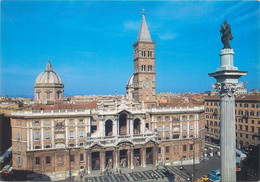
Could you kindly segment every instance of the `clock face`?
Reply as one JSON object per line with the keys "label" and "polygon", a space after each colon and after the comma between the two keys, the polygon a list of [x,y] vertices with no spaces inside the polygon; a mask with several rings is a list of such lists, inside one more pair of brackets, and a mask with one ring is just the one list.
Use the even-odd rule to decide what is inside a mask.
{"label": "clock face", "polygon": [[146,81],[145,81],[143,85],[143,86],[145,89],[149,89],[151,87],[150,82]]}

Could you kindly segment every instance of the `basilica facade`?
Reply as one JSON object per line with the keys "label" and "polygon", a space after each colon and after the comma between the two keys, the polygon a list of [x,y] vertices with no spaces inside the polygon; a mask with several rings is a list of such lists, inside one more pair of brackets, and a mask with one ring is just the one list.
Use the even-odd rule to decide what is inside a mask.
{"label": "basilica facade", "polygon": [[134,46],[134,72],[128,81],[126,87],[126,96],[119,100],[113,100],[104,102],[94,101],[86,103],[76,103],[62,102],[64,86],[59,76],[52,70],[52,66],[50,62],[47,63],[46,71],[40,74],[36,80],[34,88],[35,98],[35,104],[28,109],[12,111],[11,118],[12,134],[13,156],[13,169],[20,170],[33,171],[42,174],[84,170],[90,173],[94,170],[105,170],[106,168],[115,169],[127,167],[132,169],[138,166],[146,167],[148,165],[175,165],[188,163],[192,161],[194,157],[197,163],[203,157],[204,145],[204,105],[175,107],[160,107],[156,104],[155,81],[155,42],[152,41],[146,22],[144,12],[138,37]]}

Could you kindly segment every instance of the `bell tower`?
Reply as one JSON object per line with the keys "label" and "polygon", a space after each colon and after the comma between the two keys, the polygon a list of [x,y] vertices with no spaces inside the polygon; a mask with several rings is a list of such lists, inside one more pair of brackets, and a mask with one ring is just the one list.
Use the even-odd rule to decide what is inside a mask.
{"label": "bell tower", "polygon": [[133,45],[134,49],[134,77],[133,82],[134,86],[133,97],[134,101],[139,102],[144,102],[146,106],[150,106],[155,105],[156,101],[155,88],[155,42],[152,41],[146,22],[145,17],[145,12],[143,11],[141,27],[140,28],[138,37],[136,43]]}

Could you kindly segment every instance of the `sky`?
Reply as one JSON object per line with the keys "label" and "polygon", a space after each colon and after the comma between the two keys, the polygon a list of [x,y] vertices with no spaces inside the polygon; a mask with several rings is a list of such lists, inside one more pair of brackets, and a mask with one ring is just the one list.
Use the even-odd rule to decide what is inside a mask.
{"label": "sky", "polygon": [[156,92],[201,92],[212,90],[211,84],[215,83],[215,79],[208,76],[208,73],[215,72],[220,65],[219,53],[223,46],[221,42],[220,26],[225,18],[231,26],[233,38],[230,45],[234,50],[234,66],[238,67],[240,71],[248,71],[247,75],[242,77],[239,81],[247,81],[247,87],[249,91],[254,88],[260,89],[259,79],[260,57],[259,52],[260,48],[259,41],[260,17],[259,8],[260,2],[254,1],[183,1],[69,1],[5,1],[1,2],[1,35],[0,76],[0,95],[12,97],[33,97],[33,86],[38,75],[46,69],[46,64],[50,59],[54,71],[60,76],[65,87],[64,96],[102,94],[115,94],[116,89],[118,94],[125,94],[125,87],[129,78],[133,73],[133,45],[136,41],[141,23],[142,17],[142,9],[145,9],[146,20],[152,40],[156,42],[155,50],[156,60]]}

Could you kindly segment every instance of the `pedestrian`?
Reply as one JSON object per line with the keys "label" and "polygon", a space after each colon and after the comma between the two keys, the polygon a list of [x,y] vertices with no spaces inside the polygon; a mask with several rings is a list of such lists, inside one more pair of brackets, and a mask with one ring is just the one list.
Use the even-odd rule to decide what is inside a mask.
{"label": "pedestrian", "polygon": [[143,178],[141,175],[141,180],[142,182]]}

